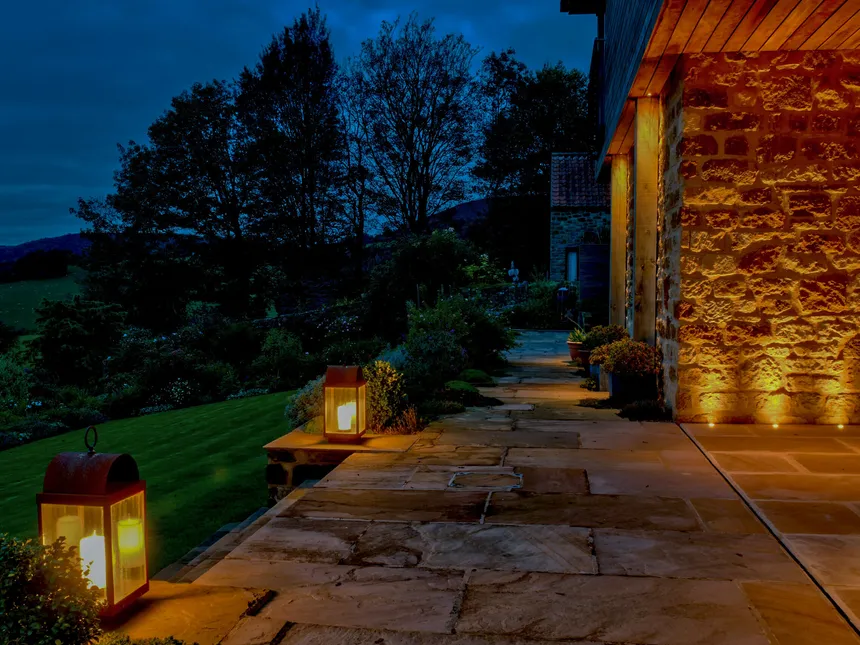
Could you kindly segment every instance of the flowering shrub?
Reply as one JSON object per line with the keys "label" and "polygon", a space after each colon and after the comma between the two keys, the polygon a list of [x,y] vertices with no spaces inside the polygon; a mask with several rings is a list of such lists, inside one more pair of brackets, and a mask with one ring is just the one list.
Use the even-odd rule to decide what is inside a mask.
{"label": "flowering shrub", "polygon": [[3,643],[17,643],[31,645],[89,645],[101,634],[98,614],[101,604],[101,592],[94,587],[90,587],[81,573],[80,559],[76,550],[67,549],[61,541],[45,546],[31,540],[20,540],[0,533],[0,637]]}
{"label": "flowering shrub", "polygon": [[323,391],[324,377],[322,376],[309,382],[302,388],[289,397],[284,414],[291,429],[294,429],[322,415],[323,411]]}
{"label": "flowering shrub", "polygon": [[592,350],[589,356],[589,361],[591,365],[603,365],[607,358],[611,344],[604,344]]}
{"label": "flowering shrub", "polygon": [[659,367],[657,350],[646,343],[627,339],[613,342],[608,346],[606,356],[603,365],[607,372],[614,374],[633,375],[653,375],[658,373]]}
{"label": "flowering shrub", "polygon": [[407,399],[403,374],[394,368],[391,364],[381,360],[376,360],[368,365],[363,371],[367,382],[367,403],[368,429],[377,432],[394,426],[401,417],[407,406]]}
{"label": "flowering shrub", "polygon": [[30,402],[29,398],[30,386],[30,376],[22,364],[17,361],[10,355],[0,355],[0,403],[5,410],[22,412]]}
{"label": "flowering shrub", "polygon": [[265,388],[250,388],[248,389],[244,389],[239,391],[234,394],[229,395],[225,400],[236,400],[240,399],[268,394],[271,392]]}
{"label": "flowering shrub", "polygon": [[585,350],[592,350],[601,346],[628,338],[627,332],[625,328],[619,325],[609,325],[607,326],[595,326],[584,335],[582,349]]}

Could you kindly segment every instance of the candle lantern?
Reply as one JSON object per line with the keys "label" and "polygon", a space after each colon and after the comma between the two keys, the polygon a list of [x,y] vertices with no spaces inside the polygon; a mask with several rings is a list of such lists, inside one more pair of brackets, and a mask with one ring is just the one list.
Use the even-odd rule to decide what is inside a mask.
{"label": "candle lantern", "polygon": [[102,615],[108,617],[119,613],[149,589],[145,535],[145,482],[140,480],[137,464],[128,454],[96,454],[97,430],[91,426],[84,435],[88,453],[60,453],[49,463],[44,479],[43,492],[37,494],[39,534],[43,544],[49,544],[63,536],[67,547],[76,547],[80,556],[82,571],[88,570],[87,577],[91,584],[101,590],[105,601]]}
{"label": "candle lantern", "polygon": [[361,368],[354,366],[328,366],[326,373],[324,387],[324,437],[331,442],[359,442],[366,429],[366,382],[363,377]]}

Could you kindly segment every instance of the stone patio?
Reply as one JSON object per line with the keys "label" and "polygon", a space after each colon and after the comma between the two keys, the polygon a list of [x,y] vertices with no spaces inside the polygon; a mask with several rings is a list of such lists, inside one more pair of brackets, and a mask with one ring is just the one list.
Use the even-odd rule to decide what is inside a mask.
{"label": "stone patio", "polygon": [[[298,489],[273,507],[218,558],[205,559],[185,577],[194,585],[272,589],[278,594],[257,615],[245,617],[223,641],[223,645],[284,643],[288,645],[519,645],[549,643],[664,645],[859,645],[860,637],[686,434],[676,424],[627,422],[610,411],[578,405],[595,394],[582,389],[567,360],[563,333],[528,332],[512,355],[510,372],[492,392],[504,405],[474,410],[433,423],[402,453],[355,453],[312,488]],[[860,468],[856,460],[833,462],[822,458],[860,455],[847,440],[826,436],[761,436],[745,427],[711,447],[745,470],[751,457],[763,470],[734,476],[747,489],[771,503],[814,503],[801,514],[770,511],[793,530],[789,538],[797,551],[817,552],[816,571],[845,593],[840,597],[845,607],[860,602],[860,589],[846,587],[859,571],[860,539],[850,534],[856,524],[853,487],[818,471],[842,468],[841,473]],[[811,494],[813,477],[834,480],[833,495]],[[817,516],[827,517],[828,534],[798,536],[795,527],[815,534]],[[794,449],[806,447],[803,460],[783,455],[777,448]],[[756,442],[752,452],[742,449],[744,437]]]}

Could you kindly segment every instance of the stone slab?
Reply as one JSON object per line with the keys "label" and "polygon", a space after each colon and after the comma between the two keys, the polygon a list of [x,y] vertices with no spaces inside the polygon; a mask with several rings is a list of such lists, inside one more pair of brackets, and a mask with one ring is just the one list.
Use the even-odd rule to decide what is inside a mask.
{"label": "stone slab", "polygon": [[755,504],[780,532],[787,533],[822,534],[860,534],[860,516],[852,508],[843,504],[823,502],[796,502],[760,501]]}
{"label": "stone slab", "polygon": [[344,462],[313,486],[320,488],[377,489],[394,489],[403,488],[414,472],[416,467],[412,464],[395,464],[378,467],[363,466],[355,467],[351,465],[346,467]]}
{"label": "stone slab", "polygon": [[478,521],[481,517],[488,493],[459,491],[381,490],[347,490],[313,489],[283,514],[287,517],[304,517],[349,519],[416,521]]}
{"label": "stone slab", "polygon": [[[497,482],[494,486],[468,485],[469,479],[462,480],[462,477],[468,475],[476,475],[484,477],[510,477],[514,475],[514,471],[511,467],[499,466],[427,466],[423,465],[418,467],[403,488],[411,490],[446,490],[451,489],[460,490],[484,491],[501,489],[506,490],[520,483],[518,477],[516,481]],[[455,488],[451,486],[452,480],[460,482]],[[500,487],[499,483],[506,484]],[[472,478],[473,482],[479,481]],[[484,482],[489,483],[490,479]]]}
{"label": "stone slab", "polygon": [[172,635],[189,643],[196,642],[200,645],[217,645],[231,631],[248,609],[249,605],[263,602],[267,592],[262,589],[202,586],[154,581],[150,581],[150,591],[135,602],[130,611],[113,622],[105,625],[106,631],[127,634],[133,639],[165,638]]}
{"label": "stone slab", "polygon": [[401,456],[402,463],[410,463],[426,465],[445,465],[482,466],[501,465],[502,459],[505,449],[501,447],[475,446],[459,446],[450,445],[446,446],[425,446],[417,447]]}
{"label": "stone slab", "polygon": [[847,612],[855,624],[860,620],[860,587],[856,586],[851,587],[839,586],[830,586],[828,589],[829,593],[835,594],[843,610]]}
{"label": "stone slab", "polygon": [[627,531],[594,529],[594,541],[601,574],[608,575],[648,576],[666,578],[720,579],[725,580],[767,580],[806,583],[806,575],[783,550],[775,539],[768,534],[736,535],[709,533],[686,533],[663,531]]}
{"label": "stone slab", "polygon": [[690,440],[679,431],[675,434],[650,432],[646,429],[633,429],[624,431],[604,429],[602,427],[589,430],[584,429],[579,431],[581,448],[587,449],[632,450],[683,450],[691,446]]}
{"label": "stone slab", "polygon": [[636,495],[686,498],[691,497],[702,497],[728,499],[734,499],[738,496],[725,481],[716,472],[704,473],[684,473],[665,471],[610,470],[600,468],[587,468],[590,491],[595,494]]}
{"label": "stone slab", "polygon": [[680,450],[666,450],[660,451],[659,456],[665,467],[669,470],[687,473],[712,473],[717,472],[715,468],[699,450],[690,444],[686,449]]}
{"label": "stone slab", "polygon": [[741,591],[733,582],[602,576],[579,576],[538,573],[522,574],[479,572],[470,577],[456,629],[458,633],[514,635],[522,638],[555,640],[596,639],[612,642],[648,645],[767,645],[768,641],[749,608]]}
{"label": "stone slab", "polygon": [[522,491],[536,493],[565,493],[588,494],[589,488],[585,469],[523,467],[517,467],[516,472],[522,475]]}
{"label": "stone slab", "polygon": [[786,540],[799,558],[818,580],[825,584],[852,586],[860,586],[860,535],[787,535]]}
{"label": "stone slab", "polygon": [[[289,630],[280,645],[450,645],[550,645],[549,641],[538,641],[499,637],[462,634],[443,635],[437,634],[348,629],[305,625],[296,625]],[[577,645],[601,645],[593,642],[577,641]],[[565,645],[556,641],[551,645]]]}
{"label": "stone slab", "polygon": [[300,430],[295,430],[265,445],[264,449],[268,451],[290,451],[299,449],[304,450],[340,452],[405,452],[417,441],[418,435],[365,435],[360,443],[354,444],[330,443],[320,433],[306,433]]}
{"label": "stone slab", "polygon": [[752,498],[757,500],[812,501],[860,501],[860,476],[849,475],[839,476],[792,474],[735,474],[732,479]]}
{"label": "stone slab", "polygon": [[592,552],[589,529],[562,526],[509,526],[447,523],[403,524],[386,522],[373,524],[360,539],[350,560],[351,564],[413,567],[452,570],[482,569],[597,574],[597,565]]}
{"label": "stone slab", "polygon": [[265,560],[285,560],[297,562],[337,563],[349,555],[356,540],[369,526],[367,521],[353,521],[279,517],[272,520],[231,552],[227,557],[231,558]]}
{"label": "stone slab", "polygon": [[254,619],[259,622],[274,626],[292,623],[340,627],[415,632],[451,633],[453,611],[462,593],[463,576],[421,569],[385,568],[352,568],[349,578],[333,583],[282,590]]}
{"label": "stone slab", "polygon": [[612,495],[534,494],[514,491],[507,493],[492,493],[485,521],[489,523],[510,524],[559,524],[583,527],[658,530],[700,531],[700,526],[692,510],[683,499]]}
{"label": "stone slab", "polygon": [[765,582],[748,582],[742,584],[743,590],[779,645],[860,645],[860,639],[822,594],[811,583],[806,585]]}
{"label": "stone slab", "polygon": [[194,585],[245,587],[253,584],[262,585],[269,589],[280,590],[290,590],[295,588],[342,582],[350,577],[355,568],[351,566],[277,560],[244,560],[227,558],[216,564],[193,582]]}
{"label": "stone slab", "polygon": [[689,500],[705,527],[706,531],[710,532],[736,534],[759,533],[767,533],[766,529],[760,521],[740,499],[704,499],[700,498]]}
{"label": "stone slab", "polygon": [[510,448],[505,457],[505,465],[514,467],[559,468],[588,469],[594,467],[601,467],[619,469],[652,470],[664,470],[665,467],[660,457],[660,453],[655,451],[641,451],[554,449],[530,448]]}
{"label": "stone slab", "polygon": [[770,453],[730,453],[714,452],[710,454],[724,471],[731,472],[767,473],[797,473],[801,470],[781,455]]}
{"label": "stone slab", "polygon": [[520,430],[497,432],[456,430],[458,431],[445,431],[436,443],[437,446],[451,445],[462,446],[493,446],[527,448],[579,448],[578,434],[571,432],[557,433],[524,431]]}
{"label": "stone slab", "polygon": [[787,437],[738,437],[700,436],[696,439],[706,450],[714,452],[734,452],[753,451],[799,453],[854,453],[837,439],[829,438]]}
{"label": "stone slab", "polygon": [[812,473],[821,474],[847,474],[856,475],[860,474],[860,455],[823,455],[799,454],[792,456],[796,461]]}

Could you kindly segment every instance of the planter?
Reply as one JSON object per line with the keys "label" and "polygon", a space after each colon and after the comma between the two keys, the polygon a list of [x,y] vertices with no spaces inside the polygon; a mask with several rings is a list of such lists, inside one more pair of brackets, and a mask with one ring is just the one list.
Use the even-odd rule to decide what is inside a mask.
{"label": "planter", "polygon": [[589,367],[589,376],[599,382],[600,374],[600,365],[591,364]]}
{"label": "planter", "polygon": [[582,343],[581,341],[576,342],[568,341],[567,340],[567,344],[569,351],[571,361],[582,360],[581,355],[581,350],[580,350]]}
{"label": "planter", "polygon": [[647,400],[656,399],[656,375],[616,374],[609,374],[609,388],[610,398],[622,403],[626,403],[638,400]]}
{"label": "planter", "polygon": [[599,377],[598,379],[600,391],[609,391],[609,387],[610,375],[601,364],[599,367]]}
{"label": "planter", "polygon": [[579,349],[579,359],[581,363],[584,370],[588,371],[589,363],[589,359],[591,350]]}

